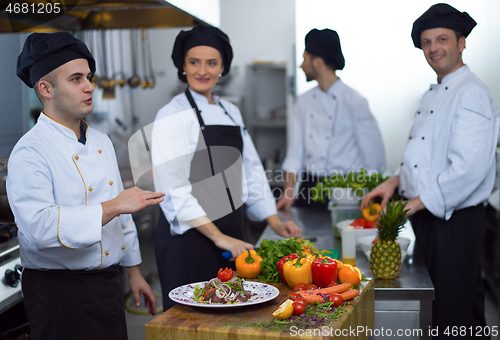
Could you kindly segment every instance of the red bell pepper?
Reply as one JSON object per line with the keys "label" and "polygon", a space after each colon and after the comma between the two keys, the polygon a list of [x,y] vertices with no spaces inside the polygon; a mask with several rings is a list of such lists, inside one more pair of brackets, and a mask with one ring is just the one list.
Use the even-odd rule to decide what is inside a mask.
{"label": "red bell pepper", "polygon": [[288,260],[298,259],[300,257],[296,254],[289,254],[288,256],[284,256],[282,259],[278,261],[277,266],[280,276],[283,282],[283,283],[287,284],[285,277],[283,273],[283,267],[284,263]]}
{"label": "red bell pepper", "polygon": [[336,283],[337,279],[337,265],[336,261],[330,258],[326,257],[324,258],[318,258],[313,261],[312,266],[312,271],[313,281],[317,286],[322,288],[327,287],[332,283]]}

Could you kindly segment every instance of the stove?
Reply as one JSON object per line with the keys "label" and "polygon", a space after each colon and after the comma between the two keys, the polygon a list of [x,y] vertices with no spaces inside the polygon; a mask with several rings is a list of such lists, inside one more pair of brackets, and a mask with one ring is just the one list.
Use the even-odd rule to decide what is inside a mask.
{"label": "stove", "polygon": [[22,301],[22,294],[20,280],[22,270],[19,249],[19,244],[17,236],[17,226],[13,223],[0,223],[0,314]]}

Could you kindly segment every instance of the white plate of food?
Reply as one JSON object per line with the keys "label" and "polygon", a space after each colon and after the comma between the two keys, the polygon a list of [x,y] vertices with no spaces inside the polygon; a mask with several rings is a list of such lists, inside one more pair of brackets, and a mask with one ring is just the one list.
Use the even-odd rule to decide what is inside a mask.
{"label": "white plate of food", "polygon": [[[243,286],[244,290],[253,294],[245,301],[237,301],[237,298],[232,302],[217,303],[211,302],[195,301],[196,296],[195,293],[196,286],[200,287],[202,290],[208,283],[218,279],[211,279],[213,280],[188,284],[178,287],[169,292],[169,298],[175,302],[180,304],[197,307],[216,308],[229,308],[240,307],[258,304],[266,302],[276,298],[279,294],[279,290],[275,287],[271,285],[259,282],[247,281],[243,280]],[[219,295],[224,297],[224,293],[222,289],[219,289]],[[219,284],[220,284],[220,281],[215,281]]]}

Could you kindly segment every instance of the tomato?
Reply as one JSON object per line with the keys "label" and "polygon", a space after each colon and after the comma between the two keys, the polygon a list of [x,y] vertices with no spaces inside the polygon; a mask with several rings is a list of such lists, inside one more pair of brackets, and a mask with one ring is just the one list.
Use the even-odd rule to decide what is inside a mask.
{"label": "tomato", "polygon": [[318,288],[318,286],[313,284],[311,284],[307,286],[307,290],[319,289]]}
{"label": "tomato", "polygon": [[344,301],[344,300],[341,295],[334,293],[329,296],[328,299],[329,302],[333,302],[333,307],[337,307],[341,305]]}
{"label": "tomato", "polygon": [[305,283],[300,283],[296,285],[293,289],[294,292],[302,290],[307,290],[307,286],[308,287]]}
{"label": "tomato", "polygon": [[232,269],[228,269],[227,266],[224,270],[221,268],[219,269],[218,274],[218,278],[223,282],[229,281],[229,280],[233,278],[233,273]]}
{"label": "tomato", "polygon": [[333,282],[329,284],[328,287],[331,287],[339,285],[338,284]]}
{"label": "tomato", "polygon": [[298,297],[301,297],[301,295],[296,292],[295,292],[290,295],[290,299],[293,301],[296,301],[294,300]]}
{"label": "tomato", "polygon": [[294,302],[303,303],[306,307],[308,304],[305,298],[301,296],[297,297],[296,297],[294,301]]}
{"label": "tomato", "polygon": [[365,226],[363,227],[366,229],[372,229],[376,228],[375,222],[367,221]]}
{"label": "tomato", "polygon": [[350,223],[350,226],[355,226],[364,227],[367,221],[363,218],[359,218]]}
{"label": "tomato", "polygon": [[303,303],[299,302],[294,302],[292,306],[293,306],[293,315],[301,315],[303,314],[306,307]]}

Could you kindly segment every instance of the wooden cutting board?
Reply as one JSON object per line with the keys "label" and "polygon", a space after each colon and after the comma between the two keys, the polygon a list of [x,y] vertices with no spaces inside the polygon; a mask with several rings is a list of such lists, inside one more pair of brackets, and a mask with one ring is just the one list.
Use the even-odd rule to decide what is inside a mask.
{"label": "wooden cutting board", "polygon": [[[322,328],[315,330],[316,337],[311,329],[309,333],[313,336],[294,336],[290,333],[264,330],[243,325],[253,322],[274,321],[272,314],[278,306],[288,298],[292,291],[288,286],[281,283],[274,284],[280,291],[279,296],[272,300],[261,304],[238,308],[222,309],[215,309],[177,305],[155,318],[146,325],[146,340],[175,339],[181,340],[192,339],[211,339],[215,340],[230,339],[244,340],[271,339],[327,339],[331,338],[338,339],[367,339],[368,335],[365,330],[374,328],[374,297],[373,280],[363,283],[367,289],[363,290],[360,295],[351,301],[359,309],[359,313],[353,305],[346,306],[347,312],[343,313],[342,318],[330,324],[326,330]],[[358,327],[363,327],[363,332],[354,332]]]}

